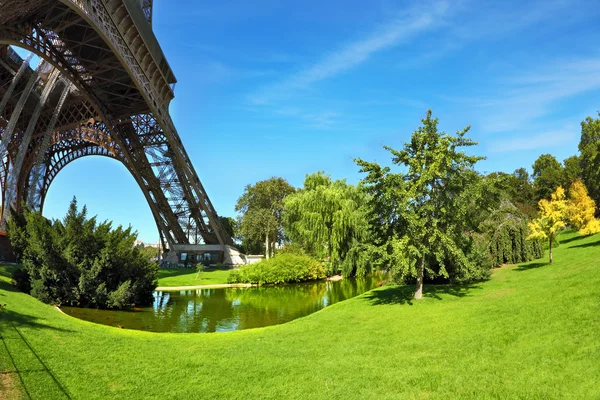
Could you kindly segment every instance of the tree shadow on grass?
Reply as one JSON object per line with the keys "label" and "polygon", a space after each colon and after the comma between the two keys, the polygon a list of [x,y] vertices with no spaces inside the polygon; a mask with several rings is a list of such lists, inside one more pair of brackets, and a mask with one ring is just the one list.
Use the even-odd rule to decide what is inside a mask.
{"label": "tree shadow on grass", "polygon": [[514,271],[519,272],[528,271],[526,270],[534,269],[545,266],[550,265],[549,262],[534,262],[536,263],[531,263],[520,265],[516,268],[515,267]]}
{"label": "tree shadow on grass", "polygon": [[576,248],[584,248],[600,246],[600,240],[594,242],[581,244],[573,246],[571,246],[569,247],[573,249]]}
{"label": "tree shadow on grass", "polygon": [[0,323],[4,326],[10,326],[12,325],[21,328],[23,327],[37,329],[47,329],[64,332],[74,332],[71,330],[65,329],[52,326],[39,322],[39,318],[29,315],[16,312],[10,309],[10,304],[3,306],[0,310]]}
{"label": "tree shadow on grass", "polygon": [[566,244],[583,239],[586,237],[584,236],[575,236],[568,239],[564,239],[564,240],[559,238],[559,242],[562,246],[562,244]]}
{"label": "tree shadow on grass", "polygon": [[[412,305],[415,300],[413,299],[414,289],[414,285],[405,285],[401,286],[386,287],[382,289],[372,291],[365,296],[370,301],[372,305],[399,304],[407,304]],[[439,300],[443,300],[443,295],[449,295],[462,298],[468,296],[471,289],[482,289],[477,285],[460,285],[438,284],[425,284],[423,294],[424,298],[433,298]]]}
{"label": "tree shadow on grass", "polygon": [[17,291],[17,289],[12,285],[7,282],[3,281],[0,281],[0,289],[3,290],[13,292]]}

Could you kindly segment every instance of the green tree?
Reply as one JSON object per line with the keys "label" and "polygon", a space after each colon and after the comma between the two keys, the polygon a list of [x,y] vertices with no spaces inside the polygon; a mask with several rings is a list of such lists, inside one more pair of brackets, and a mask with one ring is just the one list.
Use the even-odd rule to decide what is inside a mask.
{"label": "green tree", "polygon": [[564,175],[563,166],[557,161],[555,157],[549,154],[542,154],[536,160],[533,165],[533,175],[535,196],[537,201],[550,198],[551,194],[563,183]]}
{"label": "green tree", "polygon": [[581,160],[579,156],[576,155],[566,158],[563,162],[564,167],[563,172],[562,186],[568,191],[572,183],[582,178]]}
{"label": "green tree", "polygon": [[581,176],[588,190],[590,196],[595,202],[597,207],[600,203],[600,118],[594,119],[588,116],[581,124],[581,137],[579,145],[581,172]]}
{"label": "green tree", "polygon": [[140,305],[151,304],[153,298],[152,294],[156,284],[157,265],[150,262],[134,244],[137,235],[129,228],[124,229],[120,226],[113,230],[110,222],[97,223],[95,217],[87,219],[87,211],[85,207],[79,212],[74,198],[63,221],[49,221],[38,212],[24,211],[25,225],[24,239],[25,243],[22,257],[23,269],[15,278],[19,287],[30,289],[33,296],[47,303],[104,308],[125,308],[133,304]]}
{"label": "green tree", "polygon": [[231,217],[219,216],[219,218],[223,227],[225,231],[232,239],[236,240],[238,235],[238,226],[237,221],[233,218]]}
{"label": "green tree", "polygon": [[238,199],[235,210],[240,213],[239,220],[240,233],[245,239],[251,243],[264,243],[265,258],[269,258],[274,252],[275,243],[280,243],[284,240],[281,215],[283,211],[283,201],[289,194],[294,193],[295,189],[287,181],[282,178],[271,177],[270,179],[258,182],[254,185],[247,185],[242,196]]}
{"label": "green tree", "polygon": [[356,273],[364,275],[370,267],[369,259],[361,255],[362,245],[368,232],[368,226],[366,206],[367,200],[365,193],[354,185],[349,185],[343,180],[332,180],[329,175],[318,172],[305,177],[304,188],[286,198],[283,216],[285,234],[294,242],[299,244],[306,250],[330,261],[333,273],[341,269],[345,275],[352,275]]}
{"label": "green tree", "polygon": [[10,209],[11,217],[7,222],[7,231],[14,254],[17,261],[21,261],[22,256],[27,246],[27,239],[26,228],[27,222],[24,213],[17,213],[15,209],[11,207]]}
{"label": "green tree", "polygon": [[388,169],[383,169],[375,164],[357,160],[362,172],[368,172],[365,184],[375,187],[380,185],[383,197],[395,196],[396,210],[385,217],[386,223],[400,228],[388,242],[386,251],[402,275],[416,277],[415,299],[422,298],[424,277],[427,271],[431,277],[440,276],[449,278],[448,268],[454,269],[456,274],[461,270],[472,270],[476,267],[465,253],[466,247],[462,241],[465,236],[466,216],[469,203],[466,199],[466,188],[470,187],[477,174],[473,173],[473,165],[483,157],[469,156],[459,149],[477,144],[466,137],[469,126],[453,135],[438,131],[438,119],[433,117],[430,109],[419,127],[413,134],[410,140],[401,151],[384,146],[393,155],[392,162],[403,167],[405,172],[392,175]]}

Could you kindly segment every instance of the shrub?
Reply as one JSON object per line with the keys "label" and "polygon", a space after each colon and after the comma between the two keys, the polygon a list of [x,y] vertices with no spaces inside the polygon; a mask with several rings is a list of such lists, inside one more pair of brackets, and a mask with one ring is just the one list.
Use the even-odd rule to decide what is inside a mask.
{"label": "shrub", "polygon": [[279,255],[289,254],[300,255],[306,255],[306,253],[304,249],[299,244],[295,243],[287,243],[281,248],[276,250],[276,254]]}
{"label": "shrub", "polygon": [[484,221],[481,226],[483,238],[480,239],[479,246],[487,246],[491,265],[495,267],[505,264],[514,264],[529,261],[543,257],[544,249],[542,241],[538,240],[527,240],[530,230],[527,224],[527,217],[509,202],[503,202],[498,209],[492,212],[489,218]]}
{"label": "shrub", "polygon": [[31,293],[31,283],[29,274],[25,268],[21,267],[13,272],[13,284],[19,291],[27,293]]}
{"label": "shrub", "polygon": [[326,278],[326,269],[321,262],[304,255],[288,254],[283,254],[267,260],[263,260],[257,263],[246,266],[231,272],[228,278],[229,283],[273,284],[300,282],[322,279]]}
{"label": "shrub", "polygon": [[95,218],[87,219],[85,206],[79,213],[74,199],[63,221],[46,219],[39,213],[24,211],[24,224],[8,224],[8,237],[19,237],[22,244],[22,256],[23,266],[12,275],[17,287],[44,302],[52,304],[104,308],[124,308],[134,305],[152,304],[158,266],[148,260],[139,249],[133,246],[136,236],[130,228],[124,229],[120,226],[112,230],[109,221],[97,224]]}

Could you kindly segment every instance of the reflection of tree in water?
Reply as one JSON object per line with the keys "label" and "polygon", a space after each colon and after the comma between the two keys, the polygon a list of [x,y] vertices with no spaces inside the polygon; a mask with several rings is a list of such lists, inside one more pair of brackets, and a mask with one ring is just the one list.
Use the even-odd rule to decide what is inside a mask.
{"label": "reflection of tree in water", "polygon": [[134,311],[125,311],[82,309],[65,307],[65,312],[83,319],[108,325],[159,332],[211,332],[253,328],[284,323],[317,311],[327,306],[363,293],[375,287],[381,277],[377,276],[329,282],[321,281],[301,284],[245,288],[210,289],[176,292],[156,292],[153,307]]}
{"label": "reflection of tree in water", "polygon": [[378,280],[378,276],[370,276],[366,277],[351,279],[344,279],[340,281],[332,282],[328,282],[329,287],[327,292],[326,305],[330,305],[359,295],[375,287]]}
{"label": "reflection of tree in water", "polygon": [[228,289],[228,294],[233,301],[238,304],[237,308],[239,312],[240,329],[245,329],[262,326],[267,326],[286,322],[319,310],[325,306],[324,301],[326,290],[326,282],[319,282],[278,286],[267,286],[251,288]]}
{"label": "reflection of tree in water", "polygon": [[[162,308],[155,308],[157,326],[153,330],[161,331],[182,332],[215,332],[220,324],[235,324],[233,306],[227,297],[224,289],[203,289],[192,291],[169,293],[169,299]],[[228,330],[235,330],[235,326],[230,326]]]}

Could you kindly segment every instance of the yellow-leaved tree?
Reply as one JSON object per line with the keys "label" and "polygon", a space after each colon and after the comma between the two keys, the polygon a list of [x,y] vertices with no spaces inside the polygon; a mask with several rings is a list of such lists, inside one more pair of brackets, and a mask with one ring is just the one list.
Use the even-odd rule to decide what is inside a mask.
{"label": "yellow-leaved tree", "polygon": [[581,180],[577,180],[573,182],[569,191],[569,199],[567,209],[568,218],[571,226],[575,229],[582,235],[590,235],[600,232],[600,220],[596,219],[595,216],[596,204],[590,197],[588,194],[587,188]]}
{"label": "yellow-leaved tree", "polygon": [[531,232],[527,239],[548,239],[549,243],[549,261],[551,265],[553,262],[552,248],[554,240],[560,231],[566,226],[568,203],[566,199],[565,192],[561,185],[551,196],[551,200],[541,199],[538,204],[539,210],[539,217],[529,223],[529,227]]}

